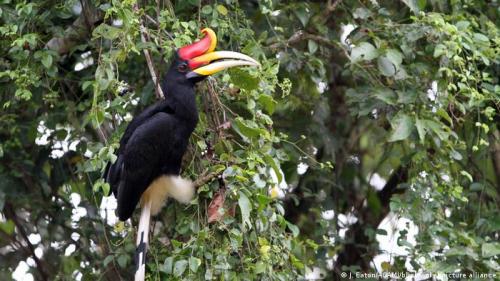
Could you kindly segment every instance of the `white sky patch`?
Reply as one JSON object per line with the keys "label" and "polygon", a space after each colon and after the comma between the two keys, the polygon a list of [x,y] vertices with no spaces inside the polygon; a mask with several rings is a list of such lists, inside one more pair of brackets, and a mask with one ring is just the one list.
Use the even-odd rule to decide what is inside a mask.
{"label": "white sky patch", "polygon": [[446,182],[450,182],[450,176],[446,174],[442,174],[441,177],[442,180]]}
{"label": "white sky patch", "polygon": [[72,273],[73,280],[80,281],[82,279],[83,275],[80,271],[76,270]]}
{"label": "white sky patch", "polygon": [[43,248],[40,246],[39,246],[35,249],[34,253],[35,251],[35,256],[38,258],[42,258],[43,254]]}
{"label": "white sky patch", "polygon": [[28,273],[29,268],[28,264],[24,261],[21,261],[16,268],[12,274],[12,278],[15,280],[20,281],[33,281],[34,279],[32,274]]}
{"label": "white sky patch", "polygon": [[36,139],[35,137],[35,142],[36,144],[41,146],[46,145],[50,142],[48,142],[48,137],[55,131],[49,129],[45,126],[44,121],[40,121],[40,122],[37,127],[37,131],[38,133]]}
{"label": "white sky patch", "polygon": [[282,200],[285,196],[287,188],[288,190],[288,185],[285,179],[285,176],[281,169],[279,171],[281,175],[282,179],[278,184],[278,178],[276,173],[274,169],[268,169],[268,171],[271,177],[271,182],[272,180],[273,184],[269,186],[269,190],[268,191],[271,196],[272,197],[276,197]]}
{"label": "white sky patch", "polygon": [[300,175],[302,175],[308,170],[309,166],[309,165],[303,162],[302,162],[297,165],[297,173]]}
{"label": "white sky patch", "polygon": [[356,27],[356,26],[352,24],[348,24],[346,25],[341,25],[341,31],[340,40],[342,44],[348,47],[352,47],[354,45],[349,42],[348,42],[347,38],[350,34]]}
{"label": "white sky patch", "polygon": [[82,207],[74,207],[76,208],[72,209],[72,215],[71,217],[72,221],[72,225],[77,228],[77,224],[76,223],[80,221],[81,218],[86,216],[87,215],[87,211],[86,208]]}
{"label": "white sky patch", "polygon": [[70,201],[73,205],[75,207],[79,206],[80,202],[81,202],[81,198],[80,194],[76,193],[71,193],[70,196]]}
{"label": "white sky patch", "polygon": [[344,239],[347,231],[349,229],[347,228],[340,228],[338,234],[341,239]]}
{"label": "white sky patch", "polygon": [[322,81],[321,81],[317,83],[317,89],[320,94],[324,93],[327,88],[328,88],[328,84]]}
{"label": "white sky patch", "polygon": [[74,231],[71,235],[71,239],[75,241],[78,241],[80,237],[80,234],[79,234],[75,232]]}
{"label": "white sky patch", "polygon": [[347,227],[345,226],[349,226],[355,224],[358,220],[356,216],[354,216],[354,214],[350,212],[351,213],[347,213],[347,215],[341,214],[338,215],[338,219],[340,226]]}
{"label": "white sky patch", "polygon": [[378,191],[382,190],[385,185],[387,181],[378,174],[379,173],[374,173],[369,180],[370,185],[376,190]]}
{"label": "white sky patch", "polygon": [[447,208],[445,208],[445,217],[448,218],[450,217],[452,213],[451,209]]}
{"label": "white sky patch", "polygon": [[427,97],[430,99],[428,100],[435,101],[437,98],[438,92],[437,83],[438,82],[434,81],[431,83],[431,87],[427,90]]}
{"label": "white sky patch", "polygon": [[116,27],[121,27],[123,25],[123,21],[120,19],[116,19],[112,21],[112,25]]}
{"label": "white sky patch", "polygon": [[118,219],[115,213],[115,211],[117,207],[117,201],[115,197],[113,196],[106,196],[108,197],[103,197],[99,208],[99,212],[101,217],[105,219],[108,225],[114,226],[118,221]]}
{"label": "white sky patch", "polygon": [[313,267],[312,269],[308,267],[306,267],[306,273],[304,279],[307,280],[317,280],[324,279],[326,275],[325,271],[322,269],[318,267]]}
{"label": "white sky patch", "polygon": [[39,234],[33,233],[28,236],[28,240],[29,240],[31,244],[35,245],[39,243],[41,240],[41,236]]}
{"label": "white sky patch", "polygon": [[328,210],[322,211],[321,215],[323,219],[328,220],[332,220],[334,218],[335,214],[334,210],[332,209]]}
{"label": "white sky patch", "polygon": [[27,258],[26,262],[30,267],[34,267],[36,264],[33,258],[29,257],[31,258]]}
{"label": "white sky patch", "polygon": [[77,3],[76,1],[72,7],[72,12],[76,15],[80,15],[82,11],[82,7],[80,2],[78,1]]}
{"label": "white sky patch", "polygon": [[72,217],[71,215],[72,223],[73,227],[77,227],[77,222],[83,217],[87,215],[87,209],[83,207],[78,207],[81,202],[81,196],[77,193],[71,193],[70,196],[70,201],[74,207],[72,210]]}
{"label": "white sky patch", "polygon": [[418,228],[410,219],[398,217],[392,213],[389,213],[380,224],[378,228],[386,231],[388,235],[376,235],[376,238],[379,244],[379,248],[383,253],[374,257],[373,262],[378,272],[382,272],[381,263],[384,262],[388,262],[392,264],[395,256],[404,256],[409,254],[406,248],[397,244],[397,241],[400,235],[398,231],[406,229],[408,231],[407,240],[411,245],[416,245],[416,240],[415,238],[418,233]]}
{"label": "white sky patch", "polygon": [[360,163],[360,160],[358,156],[356,155],[352,155],[348,157],[348,162],[353,163],[357,165],[361,164]]}
{"label": "white sky patch", "polygon": [[281,10],[276,10],[271,12],[271,16],[275,16],[273,17],[278,16],[279,16],[281,12]]}
{"label": "white sky patch", "polygon": [[89,51],[82,53],[80,56],[82,60],[81,61],[76,63],[74,69],[77,72],[89,67],[90,66],[94,64],[94,58],[91,56],[92,52],[90,51]]}
{"label": "white sky patch", "polygon": [[76,246],[74,244],[70,244],[65,250],[65,251],[64,255],[66,256],[70,256],[72,254],[76,251]]}
{"label": "white sky patch", "polygon": [[61,249],[61,243],[56,241],[55,242],[51,242],[50,244],[51,248],[53,248],[57,250]]}

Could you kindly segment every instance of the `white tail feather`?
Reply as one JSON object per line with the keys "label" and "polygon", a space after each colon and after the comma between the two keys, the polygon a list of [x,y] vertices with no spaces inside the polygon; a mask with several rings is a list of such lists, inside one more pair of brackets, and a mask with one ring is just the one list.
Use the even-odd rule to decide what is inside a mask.
{"label": "white tail feather", "polygon": [[159,177],[154,181],[150,185],[147,189],[143,194],[141,200],[144,202],[149,199],[152,202],[151,207],[151,215],[155,215],[159,213],[165,204],[168,197],[171,197],[178,201],[182,203],[187,203],[191,201],[194,195],[195,188],[192,181],[184,179],[179,176],[172,176],[164,175]]}

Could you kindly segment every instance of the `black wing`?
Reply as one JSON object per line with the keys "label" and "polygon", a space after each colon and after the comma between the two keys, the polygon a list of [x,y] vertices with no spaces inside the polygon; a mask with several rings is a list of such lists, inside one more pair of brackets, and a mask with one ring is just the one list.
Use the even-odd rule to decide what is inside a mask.
{"label": "black wing", "polygon": [[126,129],[120,141],[120,146],[117,152],[117,159],[114,163],[108,162],[103,176],[105,180],[109,183],[111,188],[109,196],[112,192],[117,197],[117,191],[119,182],[121,177],[121,173],[123,168],[123,152],[130,138],[138,127],[144,124],[151,118],[156,114],[160,112],[164,112],[172,114],[175,112],[172,107],[167,101],[160,101],[149,107],[142,112],[133,119],[129,124]]}
{"label": "black wing", "polygon": [[127,220],[132,214],[143,193],[154,179],[167,170],[176,171],[178,172],[183,152],[178,150],[179,144],[179,139],[176,135],[176,129],[178,122],[174,116],[166,113],[161,112],[156,114],[135,129],[123,150],[122,159],[122,166],[120,170],[120,178],[118,186],[117,195],[118,202],[117,213],[120,220]]}

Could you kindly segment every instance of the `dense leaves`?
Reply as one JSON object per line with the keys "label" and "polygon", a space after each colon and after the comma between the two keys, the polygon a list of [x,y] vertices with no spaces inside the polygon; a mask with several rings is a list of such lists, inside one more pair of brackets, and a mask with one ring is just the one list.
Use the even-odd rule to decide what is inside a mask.
{"label": "dense leaves", "polygon": [[[220,50],[238,50],[258,59],[263,64],[261,69],[237,69],[222,73],[200,84],[197,90],[200,119],[183,163],[183,175],[194,180],[198,187],[196,198],[186,206],[171,202],[154,221],[147,272],[149,280],[293,280],[312,276],[338,279],[342,271],[439,272],[498,273],[499,240],[498,196],[500,183],[500,140],[498,109],[500,100],[498,1],[258,1],[26,1],[0,0],[0,108],[0,280],[11,280],[25,263],[35,280],[128,280],[132,277],[136,218],[126,223],[116,223],[108,195],[109,187],[100,177],[106,163],[114,160],[120,137],[131,117],[156,100],[155,87],[143,51],[150,52],[152,64],[162,76],[175,49],[198,38],[200,29],[208,25],[217,32]],[[388,240],[394,241],[397,253],[383,245]],[[394,230],[383,226],[394,222]]]}

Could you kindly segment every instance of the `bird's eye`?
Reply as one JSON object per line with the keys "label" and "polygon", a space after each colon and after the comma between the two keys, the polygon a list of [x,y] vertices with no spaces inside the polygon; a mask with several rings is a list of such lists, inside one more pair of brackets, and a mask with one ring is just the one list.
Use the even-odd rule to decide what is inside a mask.
{"label": "bird's eye", "polygon": [[178,71],[181,72],[186,72],[188,68],[186,63],[181,63],[178,67]]}

